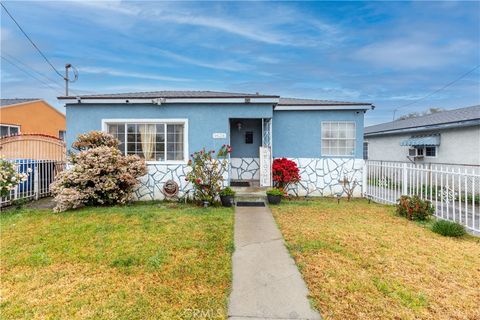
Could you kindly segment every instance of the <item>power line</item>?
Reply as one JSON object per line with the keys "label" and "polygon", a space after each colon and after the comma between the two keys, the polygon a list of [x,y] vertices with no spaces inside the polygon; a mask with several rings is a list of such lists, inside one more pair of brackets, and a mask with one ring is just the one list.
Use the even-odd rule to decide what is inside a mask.
{"label": "power line", "polygon": [[53,65],[33,41],[23,29],[7,9],[1,1],[0,4],[8,15],[17,26],[20,30],[33,46],[39,53],[50,66],[62,79],[66,79],[65,78]]}
{"label": "power line", "polygon": [[[24,66],[25,68],[34,72],[48,81],[58,86],[62,89],[64,88],[63,84],[62,84],[51,78],[47,76],[41,72],[32,67],[26,63],[11,55],[7,53],[3,53],[11,60],[13,60]],[[69,90],[75,94],[79,94],[79,92],[71,89]]]}
{"label": "power line", "polygon": [[463,78],[473,72],[477,69],[480,68],[480,65],[477,65],[477,66],[472,69],[471,69],[460,76],[454,80],[448,83],[442,87],[420,98],[401,106],[394,109],[393,112],[393,120],[395,120],[395,113],[400,109],[417,103],[449,87]]}
{"label": "power line", "polygon": [[[12,61],[8,59],[2,55],[1,58],[1,59],[5,60],[5,61],[18,69],[27,75],[53,90],[58,94],[59,93],[58,88],[55,88],[53,87],[48,83],[37,77],[24,69]],[[61,92],[60,95],[62,94]]]}
{"label": "power line", "polygon": [[38,75],[49,81],[53,84],[57,85],[61,88],[63,88],[63,84],[58,83],[57,81],[49,77],[38,71],[24,62],[13,56],[7,53],[2,53],[8,57],[8,59],[12,60],[24,66],[25,68],[34,72]]}

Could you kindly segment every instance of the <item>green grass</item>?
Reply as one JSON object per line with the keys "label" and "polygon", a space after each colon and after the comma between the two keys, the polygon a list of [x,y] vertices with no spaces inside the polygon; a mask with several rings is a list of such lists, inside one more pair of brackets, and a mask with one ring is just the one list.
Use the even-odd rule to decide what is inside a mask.
{"label": "green grass", "polygon": [[1,240],[1,292],[0,311],[3,319],[164,319],[191,318],[194,313],[214,314],[226,318],[226,305],[231,283],[231,255],[233,251],[233,210],[221,208],[200,208],[187,205],[160,203],[138,203],[127,207],[91,208],[57,214],[47,210],[22,209],[3,212],[0,216]]}

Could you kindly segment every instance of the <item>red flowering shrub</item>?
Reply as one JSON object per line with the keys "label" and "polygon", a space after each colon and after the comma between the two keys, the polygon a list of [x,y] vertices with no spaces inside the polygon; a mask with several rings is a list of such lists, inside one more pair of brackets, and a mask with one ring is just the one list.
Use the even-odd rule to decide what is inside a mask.
{"label": "red flowering shrub", "polygon": [[273,160],[272,171],[273,181],[275,186],[284,190],[286,190],[291,183],[295,184],[300,181],[300,177],[299,170],[296,163],[292,161],[285,158],[282,158]]}

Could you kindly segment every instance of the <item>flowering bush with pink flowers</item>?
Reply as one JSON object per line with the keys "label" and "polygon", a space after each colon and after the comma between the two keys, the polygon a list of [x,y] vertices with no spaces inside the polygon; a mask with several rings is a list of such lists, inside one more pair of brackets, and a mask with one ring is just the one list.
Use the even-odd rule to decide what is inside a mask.
{"label": "flowering bush with pink flowers", "polygon": [[[18,172],[17,167],[14,163],[0,158],[0,196],[5,197],[9,195],[12,189],[13,191],[17,185],[22,182],[26,181],[28,177],[28,173],[22,173]],[[28,169],[28,172],[31,172],[31,169]]]}
{"label": "flowering bush with pink flowers", "polygon": [[72,148],[78,151],[86,150],[104,146],[109,147],[117,148],[119,144],[119,140],[113,136],[105,133],[101,131],[90,131],[89,133],[83,134],[78,135],[76,141],[72,143]]}
{"label": "flowering bush with pink flowers", "polygon": [[189,160],[188,164],[191,169],[186,178],[194,187],[194,196],[197,201],[206,201],[213,204],[218,198],[219,194],[223,187],[224,174],[228,168],[228,162],[227,158],[232,149],[229,145],[223,145],[215,156],[215,150],[206,151],[205,149],[191,154],[191,160]]}
{"label": "flowering bush with pink flowers", "polygon": [[131,200],[135,188],[138,184],[138,178],[146,174],[147,170],[144,160],[135,155],[124,156],[116,147],[119,142],[112,136],[106,133],[93,131],[84,135],[79,136],[79,139],[71,145],[79,153],[73,153],[68,157],[72,167],[68,170],[61,172],[51,186],[52,191],[55,197],[56,206],[54,210],[59,212],[84,206],[124,204]]}

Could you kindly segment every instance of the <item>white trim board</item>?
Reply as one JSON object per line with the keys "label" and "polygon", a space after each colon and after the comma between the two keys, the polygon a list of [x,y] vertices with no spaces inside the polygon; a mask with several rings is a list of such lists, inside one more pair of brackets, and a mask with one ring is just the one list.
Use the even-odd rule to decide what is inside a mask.
{"label": "white trim board", "polygon": [[274,111],[294,111],[317,110],[368,110],[372,108],[371,105],[329,105],[331,106],[324,105],[326,106],[322,105],[315,106],[311,105],[285,106],[277,105],[274,109]]}
{"label": "white trim board", "polygon": [[109,119],[101,119],[101,127],[103,132],[107,132],[107,124],[124,123],[149,123],[154,124],[158,123],[177,124],[184,124],[184,160],[179,161],[177,160],[153,161],[146,161],[146,165],[153,164],[163,164],[167,165],[172,164],[187,164],[189,159],[189,146],[188,123],[188,119],[184,118],[162,119],[144,119],[146,118],[139,119],[127,118],[129,119],[121,118],[113,118]]}
{"label": "white trim board", "polygon": [[255,97],[235,98],[127,98],[89,99],[83,99],[79,97],[71,97],[73,98],[58,99],[63,101],[67,104],[116,104],[151,104],[158,105],[172,103],[225,103],[248,104],[255,104],[259,103],[268,104],[276,104],[279,102],[279,98],[259,98]]}

